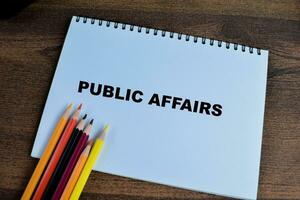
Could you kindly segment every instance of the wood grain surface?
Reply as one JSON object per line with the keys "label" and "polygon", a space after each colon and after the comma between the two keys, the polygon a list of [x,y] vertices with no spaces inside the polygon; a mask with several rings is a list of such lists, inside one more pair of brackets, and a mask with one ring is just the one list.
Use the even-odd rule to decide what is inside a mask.
{"label": "wood grain surface", "polygon": [[[12,18],[0,21],[0,111],[1,115],[0,122],[1,127],[0,140],[0,199],[18,199],[25,187],[38,160],[30,157],[31,150],[51,82],[70,20],[72,15],[81,15],[151,27],[249,45],[270,50],[262,151],[258,198],[263,199],[300,199],[300,2],[292,0],[255,1],[251,0],[245,1],[238,0],[226,1],[207,0],[203,1],[143,1],[139,0],[103,1],[77,0],[71,1],[63,0],[59,1],[47,0],[36,1]],[[83,199],[110,199],[114,200],[125,199],[143,200],[158,199],[224,199],[224,197],[195,192],[101,173],[93,172],[84,190]]]}

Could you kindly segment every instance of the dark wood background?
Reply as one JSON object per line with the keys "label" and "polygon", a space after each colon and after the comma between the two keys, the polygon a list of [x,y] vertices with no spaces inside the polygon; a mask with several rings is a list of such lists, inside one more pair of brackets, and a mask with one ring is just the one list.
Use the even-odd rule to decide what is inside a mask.
{"label": "dark wood background", "polygon": [[[258,197],[262,199],[300,199],[300,2],[291,0],[261,1],[242,1],[238,0],[226,1],[207,0],[203,1],[141,1],[137,0],[107,1],[91,1],[87,0],[63,1],[46,0],[34,2],[15,16],[0,21],[0,111],[1,115],[0,122],[1,127],[0,140],[0,199],[15,199],[19,198],[38,160],[30,157],[30,153],[47,95],[69,23],[72,15],[81,15],[130,23],[143,26],[154,27],[179,32],[254,46],[270,50],[265,118],[264,125],[261,166]],[[139,181],[101,173],[93,172],[84,190],[83,199],[197,199],[224,199],[222,197]]]}

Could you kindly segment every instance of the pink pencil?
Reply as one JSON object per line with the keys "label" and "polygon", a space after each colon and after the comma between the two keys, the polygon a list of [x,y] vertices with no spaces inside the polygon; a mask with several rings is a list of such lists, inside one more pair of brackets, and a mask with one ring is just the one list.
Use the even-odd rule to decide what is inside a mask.
{"label": "pink pencil", "polygon": [[75,166],[78,159],[81,153],[85,147],[87,140],[88,140],[90,131],[92,127],[93,121],[92,119],[89,124],[87,126],[84,131],[84,133],[79,140],[79,141],[76,147],[75,147],[74,151],[66,168],[60,180],[52,198],[52,200],[59,200],[69,179]]}

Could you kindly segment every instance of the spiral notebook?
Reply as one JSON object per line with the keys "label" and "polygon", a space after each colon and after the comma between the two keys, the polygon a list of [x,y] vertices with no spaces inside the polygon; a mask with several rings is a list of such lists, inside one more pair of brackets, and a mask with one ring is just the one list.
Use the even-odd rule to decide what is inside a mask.
{"label": "spiral notebook", "polygon": [[92,137],[99,133],[105,123],[109,123],[111,127],[104,149],[94,169],[101,172],[153,182],[186,189],[239,198],[255,199],[257,195],[263,126],[267,71],[268,51],[247,46],[138,26],[96,19],[74,16],[71,21],[48,96],[32,151],[32,157],[40,157],[58,117],[57,113],[61,113],[70,101],[76,104],[83,103],[83,110],[92,115],[88,116],[95,119]]}

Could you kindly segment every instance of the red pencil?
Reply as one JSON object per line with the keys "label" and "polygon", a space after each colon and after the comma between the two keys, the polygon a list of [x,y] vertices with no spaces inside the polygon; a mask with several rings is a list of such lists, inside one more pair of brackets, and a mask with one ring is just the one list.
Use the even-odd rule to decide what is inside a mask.
{"label": "red pencil", "polygon": [[70,137],[73,130],[77,123],[80,112],[82,105],[81,103],[74,113],[72,117],[68,122],[61,137],[49,162],[45,171],[34,194],[33,199],[41,199],[41,198],[48,183],[52,174],[56,167],[65,147]]}
{"label": "red pencil", "polygon": [[89,134],[91,130],[93,122],[93,120],[92,119],[85,129],[84,132],[80,138],[78,143],[75,148],[73,153],[67,166],[60,180],[52,198],[52,200],[59,200],[69,179],[74,168],[79,157],[81,153],[85,147],[89,137]]}

